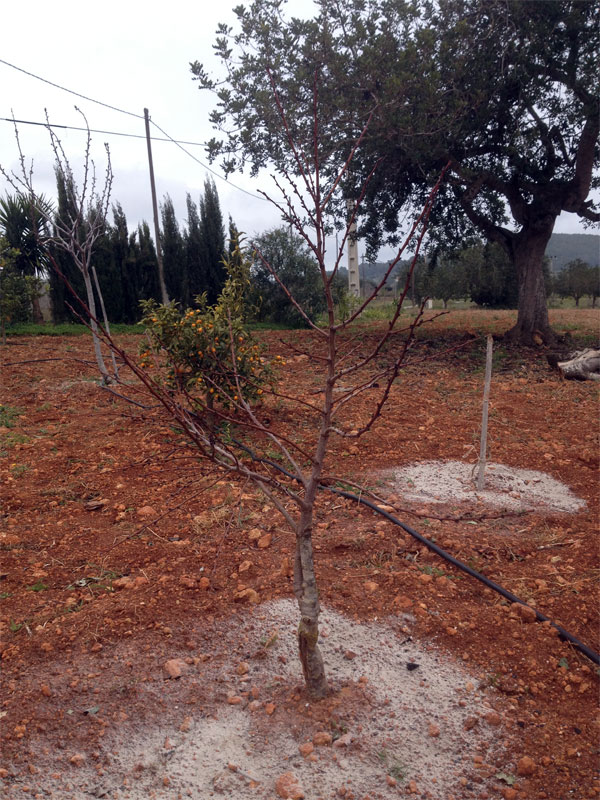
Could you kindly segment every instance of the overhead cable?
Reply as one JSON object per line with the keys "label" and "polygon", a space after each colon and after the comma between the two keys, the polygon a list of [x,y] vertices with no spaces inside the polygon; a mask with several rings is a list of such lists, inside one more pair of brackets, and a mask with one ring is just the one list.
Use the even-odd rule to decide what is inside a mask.
{"label": "overhead cable", "polygon": [[[17,66],[0,58],[1,63],[18,71],[68,93],[110,109],[140,119],[144,119],[143,115],[125,110],[74,91]],[[165,136],[167,140],[177,145],[187,155],[213,175],[234,188],[256,199],[266,201],[266,198],[233,183],[221,175],[184,148],[182,143],[172,137],[153,121],[151,119],[153,125]],[[44,123],[39,123],[19,121],[24,124],[34,124],[69,129],[70,126],[60,125],[48,125]],[[140,135],[130,134],[115,134],[134,138],[146,138]],[[111,135],[109,131],[94,131],[95,132]],[[186,144],[195,146],[199,143],[185,142]],[[76,130],[83,130],[78,128],[70,128]]]}
{"label": "overhead cable", "polygon": [[67,88],[28,71],[4,60],[0,58],[0,63],[4,64],[20,72],[43,82],[61,90],[86,100],[92,102],[110,109],[139,119],[144,119],[143,115],[137,114],[133,112],[125,110],[104,102],[100,101]]}
{"label": "overhead cable", "polygon": [[174,139],[155,122],[151,118],[150,120],[153,125],[171,141],[179,147],[186,154],[213,175],[234,188],[256,199],[262,200],[268,202],[265,197],[249,191],[233,183],[226,178],[222,176],[183,147],[178,141]]}
{"label": "overhead cable", "polygon": [[[0,121],[5,121],[13,123],[24,124],[49,128],[57,128],[69,130],[97,133],[105,135],[126,137],[131,138],[146,139],[146,135],[112,131],[82,127],[73,126],[55,123],[42,122],[10,118],[6,118],[0,117]],[[176,140],[176,143],[204,147],[207,143]],[[175,140],[164,137],[151,137],[151,141],[161,141],[170,143]]]}

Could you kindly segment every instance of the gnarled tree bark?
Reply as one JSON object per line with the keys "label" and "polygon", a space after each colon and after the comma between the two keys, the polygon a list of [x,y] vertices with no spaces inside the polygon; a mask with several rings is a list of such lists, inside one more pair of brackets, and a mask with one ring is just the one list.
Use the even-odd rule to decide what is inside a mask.
{"label": "gnarled tree bark", "polygon": [[525,229],[515,236],[511,243],[512,255],[519,287],[517,323],[505,335],[505,339],[515,341],[527,346],[556,344],[556,335],[550,326],[543,268],[545,251],[553,230],[554,217],[543,226],[538,226],[534,229]]}

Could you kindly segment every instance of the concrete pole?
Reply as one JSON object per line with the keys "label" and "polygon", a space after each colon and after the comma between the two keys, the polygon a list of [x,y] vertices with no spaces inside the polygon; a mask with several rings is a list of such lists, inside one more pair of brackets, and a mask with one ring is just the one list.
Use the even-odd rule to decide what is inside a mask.
{"label": "concrete pole", "polygon": [[[358,260],[358,245],[356,237],[356,225],[354,221],[350,224],[348,231],[349,231],[347,242],[348,252],[348,269],[349,295],[355,297],[360,297],[360,278]],[[350,219],[354,209],[354,201],[348,198],[347,203],[348,219]]]}

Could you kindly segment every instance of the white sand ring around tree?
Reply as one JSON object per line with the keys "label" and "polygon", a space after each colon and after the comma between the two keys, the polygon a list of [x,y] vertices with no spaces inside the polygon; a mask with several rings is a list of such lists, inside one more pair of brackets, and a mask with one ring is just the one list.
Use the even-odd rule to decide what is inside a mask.
{"label": "white sand ring around tree", "polygon": [[543,472],[511,467],[496,463],[488,463],[486,467],[484,490],[476,491],[477,465],[456,461],[427,461],[415,463],[391,471],[388,475],[392,480],[392,489],[405,500],[423,503],[440,503],[483,504],[517,511],[544,510],[551,512],[575,513],[586,506],[585,501],[574,494],[569,487]]}
{"label": "white sand ring around tree", "polygon": [[[409,636],[414,617],[406,614],[384,620],[359,622],[330,608],[322,608],[320,623],[323,654],[330,683],[339,693],[344,686],[363,685],[364,702],[344,709],[342,694],[338,713],[344,727],[338,727],[339,740],[314,747],[315,760],[303,757],[298,746],[311,740],[313,730],[308,718],[305,733],[300,737],[297,717],[288,718],[283,705],[268,717],[264,706],[277,685],[292,687],[302,680],[297,651],[298,606],[291,598],[261,604],[247,612],[227,618],[212,636],[211,658],[198,667],[197,680],[202,682],[205,698],[214,697],[213,706],[195,712],[186,699],[194,668],[169,687],[171,705],[187,718],[185,730],[159,717],[154,724],[139,724],[126,735],[115,725],[105,738],[103,758],[110,766],[100,778],[92,759],[85,759],[78,769],[62,775],[49,769],[39,772],[38,787],[51,796],[74,800],[109,796],[115,800],[172,800],[177,797],[265,800],[296,796],[312,800],[344,796],[395,800],[409,793],[435,800],[461,796],[462,780],[469,780],[491,796],[498,783],[492,776],[481,777],[472,756],[485,752],[489,763],[502,758],[510,736],[501,721],[503,714],[498,695],[474,674],[431,644],[425,646]],[[272,637],[276,634],[262,658],[250,658],[243,676],[236,669],[240,652],[248,652],[249,640],[255,643]],[[228,704],[223,695],[250,689],[250,684],[261,688],[257,710],[250,703]],[[275,792],[277,779],[291,771],[304,791],[296,795]],[[146,688],[159,698],[162,675]],[[21,800],[22,788],[15,785],[15,791],[6,795],[6,800]],[[511,764],[500,764],[501,771],[511,772]],[[395,777],[398,785],[390,784],[388,776]],[[351,644],[352,658],[346,657]]]}

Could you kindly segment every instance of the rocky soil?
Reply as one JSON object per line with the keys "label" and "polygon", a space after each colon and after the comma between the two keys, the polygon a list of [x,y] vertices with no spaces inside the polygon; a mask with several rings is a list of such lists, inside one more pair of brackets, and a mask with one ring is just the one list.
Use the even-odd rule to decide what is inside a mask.
{"label": "rocky soil", "polygon": [[[160,411],[132,405],[96,386],[88,338],[13,338],[2,352],[0,531],[0,795],[4,798],[245,798],[397,798],[560,800],[598,796],[597,668],[553,631],[438,558],[402,530],[366,508],[326,492],[320,496],[314,543],[323,608],[323,649],[332,693],[317,703],[305,696],[294,648],[295,609],[291,587],[292,540],[284,525],[253,487],[220,475],[201,463]],[[381,423],[357,444],[336,441],[326,470],[337,478],[364,485],[401,519],[554,620],[591,647],[598,650],[597,383],[563,382],[535,351],[499,350],[493,377],[489,433],[492,462],[512,471],[531,470],[546,477],[550,502],[520,505],[441,495],[441,465],[458,464],[471,471],[477,462],[485,341],[479,334],[508,321],[492,313],[436,323],[419,341]],[[266,333],[271,353],[286,355],[286,387],[307,395],[316,390],[316,377],[291,347],[312,346],[309,333]],[[438,490],[426,495],[391,483],[390,474],[427,462],[439,463],[430,480]],[[265,401],[274,426],[292,423],[300,437],[311,435],[307,419],[285,420]],[[597,330],[597,316],[583,312],[576,323]],[[568,487],[569,509],[558,504],[558,487]],[[504,492],[514,501],[530,476]],[[575,324],[563,314],[553,324]],[[135,336],[122,341],[136,349]]]}

